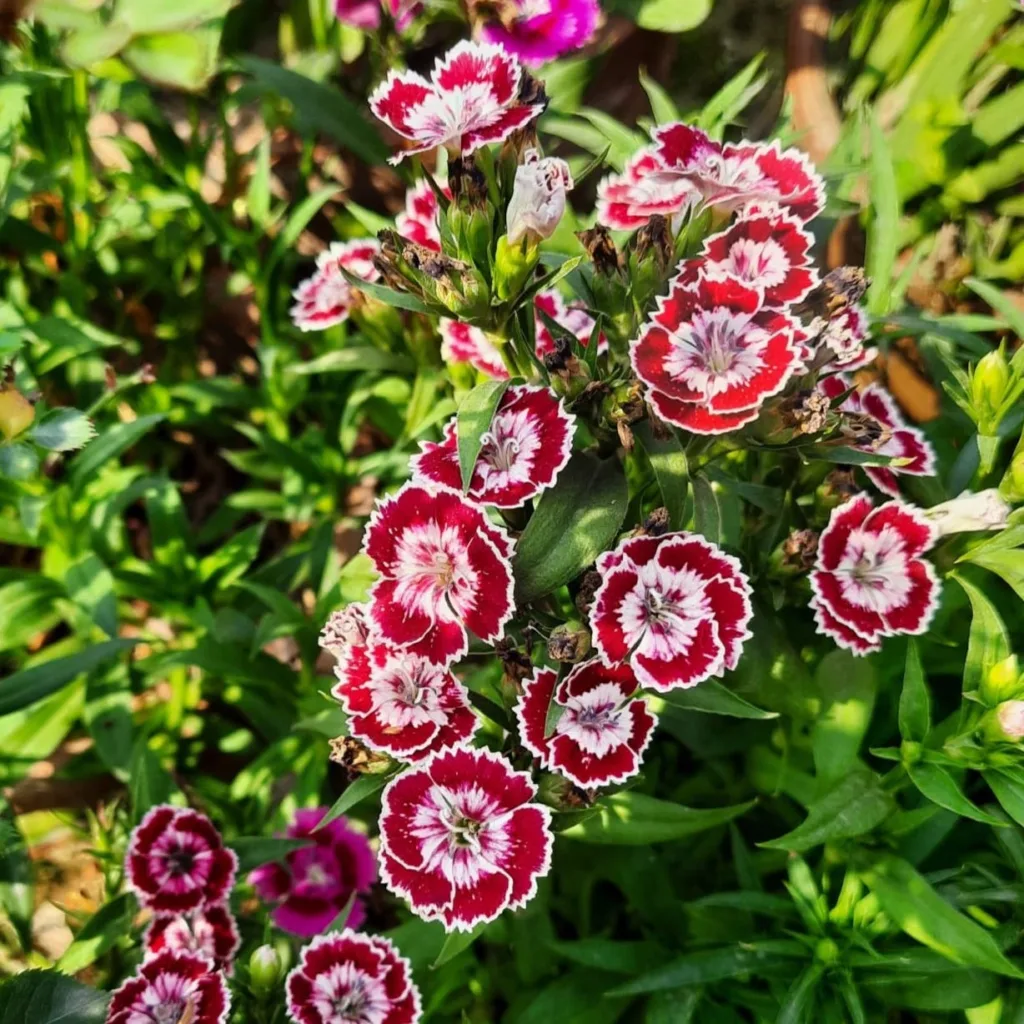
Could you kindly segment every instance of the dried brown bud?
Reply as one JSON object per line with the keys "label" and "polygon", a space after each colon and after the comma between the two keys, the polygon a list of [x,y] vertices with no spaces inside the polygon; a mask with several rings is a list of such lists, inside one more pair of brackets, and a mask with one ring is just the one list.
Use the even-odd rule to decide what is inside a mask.
{"label": "dried brown bud", "polygon": [[812,319],[817,318],[828,320],[847,307],[857,305],[866,293],[869,282],[862,268],[851,266],[842,266],[828,273],[822,280],[794,310],[799,317]]}
{"label": "dried brown bud", "polygon": [[855,497],[861,490],[857,483],[852,469],[837,469],[828,474],[820,487],[820,491],[823,498],[836,505],[845,503]]}
{"label": "dried brown bud", "polygon": [[591,259],[597,273],[606,276],[610,276],[622,272],[624,265],[623,257],[617,250],[609,230],[601,225],[596,225],[591,229],[579,232],[576,235]]}
{"label": "dried brown bud", "polygon": [[509,640],[503,640],[495,643],[495,651],[502,663],[505,677],[517,685],[533,673],[533,665],[529,656],[516,648],[514,642]]}
{"label": "dried brown bud", "polygon": [[602,581],[601,575],[593,569],[583,575],[575,600],[575,606],[585,620],[589,615],[590,609],[593,603],[594,596]]}
{"label": "dried brown bud", "polygon": [[787,397],[778,403],[777,410],[782,427],[792,431],[796,436],[817,434],[825,429],[830,408],[829,398],[823,392],[804,390]]}
{"label": "dried brown bud", "polygon": [[674,243],[668,220],[663,216],[659,214],[652,216],[646,224],[638,230],[635,237],[634,248],[637,262],[641,263],[652,257],[660,274],[664,275],[673,261],[674,255]]}
{"label": "dried brown bud", "polygon": [[517,101],[522,105],[541,105],[546,107],[549,102],[543,82],[524,69],[521,74]]}
{"label": "dried brown bud", "polygon": [[392,760],[387,755],[370,750],[366,745],[353,737],[336,737],[330,741],[330,760],[341,765],[348,772],[350,779],[366,774],[372,775],[385,773],[391,768]]}
{"label": "dried brown bud", "polygon": [[581,661],[590,653],[592,646],[590,631],[580,622],[568,622],[553,630],[548,640],[547,651],[550,658],[555,661],[564,663],[575,664]]}
{"label": "dried brown bud", "polygon": [[786,566],[801,571],[810,570],[814,565],[818,548],[819,534],[815,531],[808,529],[800,529],[791,532],[782,545],[782,555]]}
{"label": "dried brown bud", "polygon": [[843,440],[855,446],[877,448],[884,444],[891,439],[891,430],[878,420],[866,414],[845,412],[840,411],[839,435]]}
{"label": "dried brown bud", "polygon": [[622,419],[616,419],[616,428],[620,444],[627,453],[633,451],[635,444],[635,439],[631,428],[626,420]]}
{"label": "dried brown bud", "polygon": [[652,511],[644,521],[642,528],[642,532],[649,536],[660,536],[668,532],[670,524],[669,510],[665,507],[658,507]]}
{"label": "dried brown bud", "polygon": [[451,158],[449,165],[448,183],[454,203],[474,208],[486,208],[488,204],[487,178],[477,165],[472,155]]}

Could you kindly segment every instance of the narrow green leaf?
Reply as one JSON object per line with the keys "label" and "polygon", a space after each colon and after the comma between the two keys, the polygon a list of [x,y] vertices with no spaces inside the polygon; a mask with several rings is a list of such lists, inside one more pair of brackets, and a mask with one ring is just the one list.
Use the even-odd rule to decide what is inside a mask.
{"label": "narrow green leaf", "polygon": [[312,841],[308,838],[290,838],[259,836],[239,837],[227,844],[238,855],[238,873],[240,877],[251,870],[271,862],[284,861],[288,853],[309,845]]}
{"label": "narrow green leaf", "polygon": [[420,299],[408,292],[400,291],[381,284],[368,282],[356,277],[342,267],[342,274],[353,287],[389,306],[414,312],[427,312],[427,307]]}
{"label": "narrow green leaf", "polygon": [[552,488],[543,494],[531,519],[517,544],[513,564],[516,582],[516,600],[518,605],[529,603],[570,581],[595,561],[598,555],[612,546],[623,521],[628,503],[628,486],[620,463],[614,458],[600,461],[589,454],[575,453]]}
{"label": "narrow green leaf", "polygon": [[477,925],[468,932],[455,931],[447,935],[439,953],[431,966],[435,970],[451,960],[469,948],[480,936],[487,926],[487,921]]}
{"label": "narrow green leaf", "polygon": [[955,779],[945,767],[930,762],[922,761],[915,764],[907,765],[907,771],[916,788],[926,797],[934,803],[960,816],[994,826],[1001,826],[1006,823],[986,813],[971,802],[962,792]]}
{"label": "narrow green leaf", "polygon": [[899,246],[900,201],[892,155],[889,144],[876,116],[869,117],[870,139],[869,178],[871,202],[871,219],[869,225],[866,270],[871,282],[866,299],[869,311],[877,316],[888,312],[893,278],[893,271]]}
{"label": "narrow green leaf", "polygon": [[980,551],[968,553],[965,559],[986,569],[1002,578],[1016,593],[1019,598],[1024,602],[1024,550],[1003,550]]}
{"label": "narrow green leaf", "polygon": [[711,13],[712,5],[711,0],[643,0],[636,15],[637,25],[641,28],[659,32],[676,33],[688,31],[700,25]]}
{"label": "narrow green leaf", "polygon": [[101,907],[86,923],[76,936],[74,941],[55,964],[57,970],[70,976],[76,974],[93,963],[131,930],[131,926],[138,909],[134,894],[122,893]]}
{"label": "narrow green leaf", "polygon": [[982,775],[1004,810],[1018,824],[1024,827],[1024,769],[1015,767],[985,769]]}
{"label": "narrow green leaf", "polygon": [[1024,978],[1024,974],[1005,957],[992,935],[980,925],[948,904],[908,862],[892,854],[883,854],[868,868],[859,873],[874,893],[888,917],[910,936],[954,962],[968,966],[973,966],[1014,978]]}
{"label": "narrow green leaf", "polygon": [[721,544],[722,520],[722,512],[720,502],[712,484],[703,473],[699,473],[692,480],[694,511],[694,529],[714,544]]}
{"label": "narrow green leaf", "polygon": [[670,528],[674,530],[682,530],[686,522],[686,502],[689,484],[689,473],[686,453],[677,436],[673,432],[665,439],[655,437],[649,421],[644,421],[634,426],[634,432],[650,462],[659,486],[664,504],[668,511]]}
{"label": "narrow green leaf", "polygon": [[632,975],[641,973],[655,963],[666,959],[666,950],[655,942],[645,941],[619,941],[602,938],[588,938],[575,941],[550,941],[549,945],[558,955],[575,964],[613,973]]}
{"label": "narrow green leaf", "polygon": [[969,277],[964,280],[965,284],[1005,319],[1011,330],[1018,337],[1024,337],[1024,311],[1011,298],[1006,292],[986,282],[974,277]]}
{"label": "narrow green leaf", "polygon": [[997,610],[980,589],[958,572],[948,574],[965,590],[970,601],[973,613],[964,670],[963,683],[963,693],[973,693],[979,690],[982,682],[993,666],[1006,659],[1012,652],[1007,630]]}
{"label": "narrow green leaf", "polygon": [[178,791],[174,781],[156,753],[148,745],[146,738],[142,737],[136,743],[129,768],[129,791],[134,821],[138,822],[152,807],[169,802]]}
{"label": "narrow green leaf", "polygon": [[69,481],[76,487],[83,486],[92,480],[99,469],[107,462],[131,447],[155,426],[166,418],[166,414],[158,413],[140,417],[133,421],[107,428],[72,461],[68,475]]}
{"label": "narrow green leaf", "polygon": [[381,774],[368,774],[360,776],[348,785],[342,794],[335,802],[322,820],[318,828],[322,827],[331,821],[346,813],[353,807],[381,791],[392,776]]}
{"label": "narrow green leaf", "polygon": [[901,737],[905,740],[924,742],[931,728],[931,716],[930,695],[926,682],[917,641],[912,637],[908,644],[903,685],[899,702],[898,721]]}
{"label": "narrow green leaf", "polygon": [[301,375],[310,375],[328,373],[359,373],[367,371],[393,371],[403,373],[411,372],[414,368],[414,362],[405,354],[388,352],[371,346],[355,346],[332,351],[306,362],[300,362],[289,367],[289,372]]}
{"label": "narrow green leaf", "polygon": [[269,277],[285,255],[293,249],[299,237],[323,206],[340,192],[340,185],[328,185],[307,196],[294,208],[284,225],[263,265],[264,276]]}
{"label": "narrow green leaf", "polygon": [[803,971],[793,983],[786,995],[775,1024],[800,1024],[808,1019],[807,1014],[813,1004],[815,990],[825,970],[824,964],[814,963]]}
{"label": "narrow green leaf", "polygon": [[649,76],[645,68],[641,67],[640,72],[640,83],[650,102],[653,116],[656,123],[665,124],[682,120],[680,113],[667,91],[657,82]]}
{"label": "narrow green leaf", "polygon": [[490,380],[476,386],[466,395],[459,407],[457,415],[457,441],[462,491],[468,491],[477,459],[484,444],[484,436],[490,428],[493,417],[509,385],[510,380]]}
{"label": "narrow green leaf", "polygon": [[755,706],[737,695],[716,680],[707,680],[697,686],[659,694],[657,698],[672,706],[685,710],[751,720],[765,720],[777,718],[779,714]]}

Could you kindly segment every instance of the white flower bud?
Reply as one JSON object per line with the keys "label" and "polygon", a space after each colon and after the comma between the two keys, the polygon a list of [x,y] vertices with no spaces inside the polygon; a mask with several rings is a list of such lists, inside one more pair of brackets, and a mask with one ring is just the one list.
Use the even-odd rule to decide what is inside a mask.
{"label": "white flower bud", "polygon": [[509,243],[515,245],[526,239],[529,245],[551,236],[564,214],[566,203],[566,193],[574,187],[568,163],[558,158],[541,158],[536,148],[526,150],[524,162],[517,168],[512,196],[507,210],[506,227]]}
{"label": "white flower bud", "polygon": [[956,498],[925,510],[924,515],[935,524],[938,537],[956,533],[987,530],[1002,530],[1005,526],[1012,507],[999,494],[996,489],[988,489],[977,493],[965,492]]}
{"label": "white flower bud", "polygon": [[983,731],[986,738],[993,742],[1012,743],[1019,743],[1024,737],[1024,701],[1018,700],[1010,700],[1001,704],[987,716],[983,727]]}

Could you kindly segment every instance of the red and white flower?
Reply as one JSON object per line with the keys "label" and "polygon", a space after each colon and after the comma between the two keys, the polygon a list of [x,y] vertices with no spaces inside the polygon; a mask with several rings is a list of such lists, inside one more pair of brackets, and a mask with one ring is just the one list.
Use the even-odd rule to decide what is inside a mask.
{"label": "red and white flower", "polygon": [[190,1024],[226,1024],[230,1009],[230,994],[222,974],[213,970],[211,962],[198,954],[165,950],[142,962],[137,973],[113,993],[105,1024],[153,1024],[166,1021],[176,1024],[187,1020]]}
{"label": "red and white flower", "polygon": [[319,645],[322,649],[332,654],[340,661],[345,657],[350,648],[367,645],[369,634],[369,623],[367,617],[367,606],[362,603],[353,603],[332,613],[320,634]]}
{"label": "red and white flower", "polygon": [[627,163],[622,173],[607,176],[598,184],[597,219],[599,223],[611,229],[632,231],[645,225],[652,216],[657,214],[672,218],[682,214],[699,201],[700,195],[687,178],[663,174],[664,169],[654,147],[646,147],[636,153]]}
{"label": "red and white flower", "polygon": [[447,930],[469,931],[479,923],[494,920],[506,909],[520,909],[535,895],[538,879],[548,874],[553,841],[549,809],[530,802],[538,792],[528,773],[515,771],[503,757],[487,750],[461,748],[433,756],[428,762],[402,773],[383,790],[380,821],[382,879],[393,893],[408,899],[415,914],[426,920],[441,920]]}
{"label": "red and white flower", "polygon": [[[414,243],[436,252],[441,252],[441,239],[438,221],[440,206],[435,190],[428,181],[421,179],[406,193],[405,208],[396,218],[396,229],[401,236]],[[441,190],[447,195],[449,190],[444,185]]]}
{"label": "red and white flower", "polygon": [[[556,351],[555,339],[550,328],[540,314],[544,313],[574,335],[583,347],[588,347],[596,321],[580,305],[567,305],[560,293],[554,290],[546,290],[537,294],[534,301],[535,309],[535,354],[541,359]],[[606,335],[602,332],[598,339],[598,353],[607,352],[608,342]]]}
{"label": "red and white flower", "polygon": [[921,557],[935,541],[935,527],[917,508],[889,501],[876,509],[868,496],[860,495],[833,510],[829,524],[821,534],[815,570],[811,573],[812,601],[819,632],[832,637],[836,643],[860,655],[879,650],[884,636],[925,633],[937,608],[941,586],[931,565]]}
{"label": "red and white flower", "polygon": [[896,475],[933,476],[936,463],[934,450],[921,431],[907,425],[891,395],[881,385],[872,384],[860,390],[851,390],[853,383],[842,374],[821,378],[818,386],[831,400],[849,392],[839,408],[843,411],[871,417],[883,427],[888,439],[879,444],[852,445],[858,450],[908,461],[884,466],[862,466],[871,481],[887,495],[897,498],[901,495]]}
{"label": "red and white flower", "polygon": [[444,318],[440,319],[441,346],[441,357],[448,363],[468,363],[475,369],[495,379],[508,379],[509,374],[498,349],[486,334],[480,329],[463,322]]}
{"label": "red and white flower", "polygon": [[347,715],[350,735],[366,742],[368,746],[402,760],[415,762],[434,752],[466,743],[476,732],[479,722],[469,703],[467,690],[450,671],[422,657],[381,645],[355,648],[338,670],[339,683],[332,689],[332,695],[341,702]]}
{"label": "red and white flower", "polygon": [[199,954],[212,962],[215,968],[230,975],[233,959],[242,942],[235,919],[225,906],[212,906],[186,915],[156,915],[147,928],[143,939],[148,955],[167,951]]}
{"label": "red and white flower", "polygon": [[590,615],[595,645],[605,665],[629,664],[641,685],[663,692],[682,687],[691,687],[738,664],[752,614],[751,589],[738,561],[698,535],[681,532],[655,537],[635,537],[622,541],[614,551],[606,552],[596,560],[601,579]]}
{"label": "red and white flower", "polygon": [[[493,417],[475,465],[468,492],[473,501],[500,508],[518,508],[553,485],[570,458],[576,418],[565,410],[562,400],[546,387],[518,384],[506,390]],[[414,478],[456,489],[461,487],[457,445],[457,421],[453,419],[446,425],[442,443],[427,442],[421,443],[421,453],[412,459]]]}
{"label": "red and white flower", "polygon": [[522,68],[517,58],[497,45],[462,41],[437,61],[430,80],[412,71],[392,71],[370,98],[370,108],[376,116],[412,144],[390,159],[397,164],[407,155],[427,151],[442,145],[451,146],[466,155],[487,144],[502,141],[540,115],[544,105],[519,102]]}
{"label": "red and white flower", "polygon": [[[606,666],[596,659],[574,667],[561,684],[557,684],[557,673],[547,668],[539,669],[523,683],[523,693],[514,709],[523,745],[541,761],[542,766],[558,772],[583,789],[622,783],[639,772],[643,754],[653,735],[656,719],[643,699],[632,699],[638,682],[627,666]],[[552,734],[545,736],[549,707],[553,701],[562,709]]]}
{"label": "red and white flower", "polygon": [[523,161],[516,170],[513,192],[506,211],[506,227],[509,245],[517,245],[525,239],[529,246],[553,234],[565,212],[567,192],[572,190],[574,184],[569,166],[564,160],[554,157],[542,158],[538,150],[531,147],[524,154]]}
{"label": "red and white flower", "polygon": [[159,804],[149,811],[132,833],[125,859],[126,879],[142,905],[158,913],[185,913],[225,902],[234,884],[237,861],[235,853],[224,846],[220,833],[206,816],[196,811]]}
{"label": "red and white flower", "polygon": [[801,221],[777,207],[760,207],[743,215],[727,229],[707,238],[704,244],[703,255],[707,261],[706,272],[711,276],[731,276],[762,292],[764,306],[783,309],[803,299],[817,283],[811,252],[813,239],[804,229]]}
{"label": "red and white flower", "polygon": [[850,304],[833,314],[822,327],[816,343],[818,347],[831,353],[832,361],[827,365],[828,372],[842,371],[851,372],[866,365],[877,356],[877,349],[865,346],[869,329],[869,318],[864,308],[856,304]]}
{"label": "red and white flower", "polygon": [[457,492],[412,481],[378,505],[370,519],[365,536],[365,549],[381,578],[371,586],[370,622],[372,639],[419,654],[436,664],[447,665],[467,651],[469,630],[488,643],[500,638],[513,612],[513,578],[510,561],[514,543],[503,529],[491,523],[481,508]]}
{"label": "red and white flower", "polygon": [[360,935],[348,930],[319,936],[302,949],[299,963],[290,973],[286,982],[287,1012],[293,1024],[416,1024],[422,1017],[420,994],[412,979],[411,965],[385,937]]}
{"label": "red and white flower", "polygon": [[358,293],[343,275],[342,270],[370,283],[377,282],[379,275],[372,258],[379,252],[379,244],[370,238],[345,243],[335,242],[317,257],[315,273],[300,284],[293,294],[295,302],[291,310],[292,322],[302,331],[322,330],[346,321]]}
{"label": "red and white flower", "polygon": [[713,278],[704,273],[693,286],[685,283],[686,277],[674,279],[637,340],[631,344],[631,362],[638,376],[651,390],[649,400],[661,418],[698,434],[726,433],[754,420],[764,399],[781,391],[800,362],[801,350],[794,321],[784,312],[764,308],[760,291],[732,278]]}
{"label": "red and white flower", "polygon": [[265,863],[249,873],[248,880],[264,902],[275,905],[272,915],[274,923],[284,930],[303,937],[310,937],[330,927],[344,909],[352,903],[347,922],[350,927],[356,927],[364,921],[365,911],[362,898],[376,879],[376,862],[367,836],[351,828],[343,818],[335,818],[323,825],[328,807],[298,809],[286,832],[286,838],[309,840],[307,845],[289,851],[281,861]]}

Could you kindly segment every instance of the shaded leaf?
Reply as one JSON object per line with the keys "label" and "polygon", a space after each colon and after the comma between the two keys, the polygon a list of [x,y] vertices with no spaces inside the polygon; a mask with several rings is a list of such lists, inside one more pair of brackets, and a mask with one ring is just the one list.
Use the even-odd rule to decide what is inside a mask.
{"label": "shaded leaf", "polygon": [[459,407],[457,415],[457,443],[462,489],[468,492],[477,459],[484,443],[484,436],[489,430],[495,413],[509,385],[510,380],[491,380],[477,385],[465,397]]}

